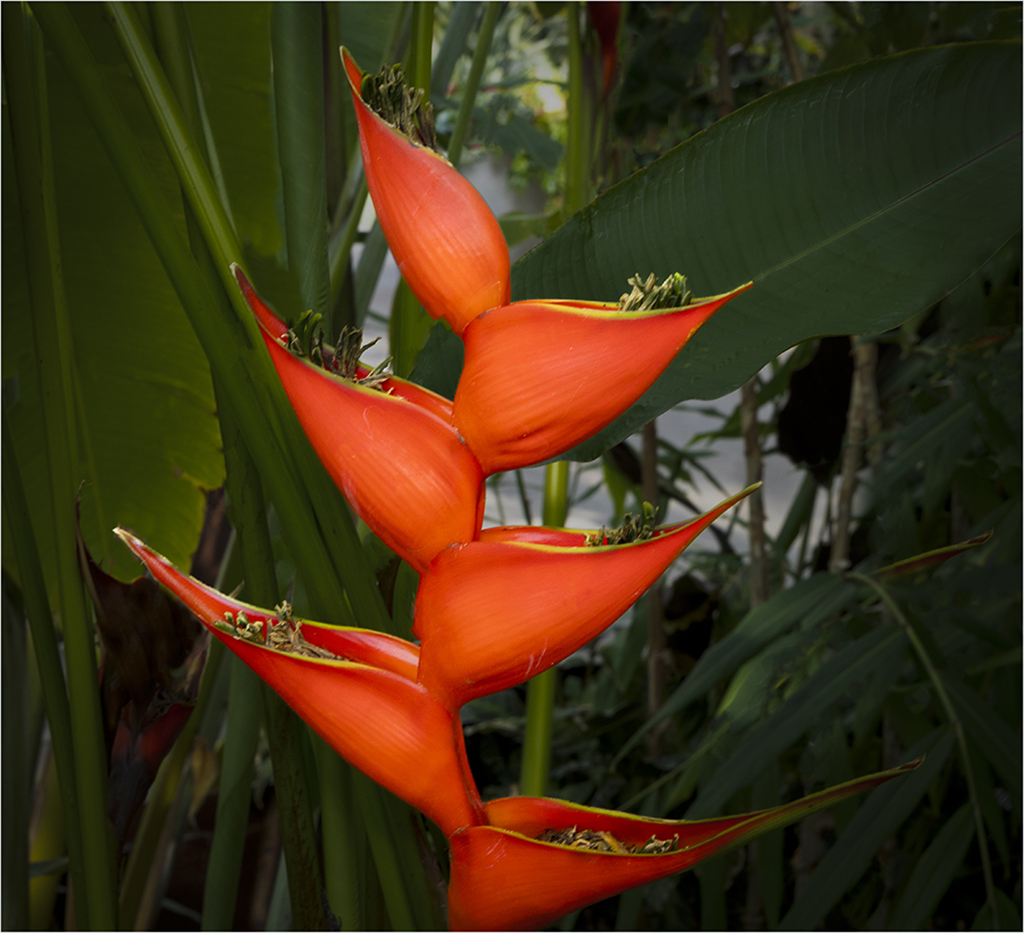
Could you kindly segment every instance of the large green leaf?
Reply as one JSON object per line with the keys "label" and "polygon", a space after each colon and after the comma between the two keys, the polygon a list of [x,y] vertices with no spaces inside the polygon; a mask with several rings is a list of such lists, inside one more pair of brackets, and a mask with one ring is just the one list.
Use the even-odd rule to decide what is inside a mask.
{"label": "large green leaf", "polygon": [[[118,522],[159,543],[171,560],[187,565],[203,522],[204,490],[218,487],[223,479],[223,463],[208,366],[192,330],[124,190],[62,70],[52,62],[47,74],[54,155],[62,261],[72,333],[79,426],[83,532],[94,555],[113,558],[114,572],[127,579],[138,575],[138,565],[122,547],[112,546],[110,529]],[[7,246],[19,237],[15,199],[4,197],[4,246],[3,375],[17,451],[48,580],[53,580],[53,519],[50,510],[42,411],[31,342],[31,312],[23,284],[24,268]],[[106,76],[154,163],[163,167],[169,201],[180,212],[178,187],[142,101],[129,78],[113,36],[98,9],[83,5],[76,13]],[[11,550],[4,548],[5,567]]]}
{"label": "large green leaf", "polygon": [[790,86],[737,111],[601,196],[513,267],[513,296],[616,300],[633,274],[685,272],[696,295],[718,294],[752,279],[755,287],[729,304],[698,333],[649,392],[619,420],[566,456],[587,461],[682,399],[718,397],[736,388],[782,350],[812,335],[879,332],[894,327],[954,289],[1021,226],[1021,52],[1019,43],[978,43],[915,51],[860,64]]}

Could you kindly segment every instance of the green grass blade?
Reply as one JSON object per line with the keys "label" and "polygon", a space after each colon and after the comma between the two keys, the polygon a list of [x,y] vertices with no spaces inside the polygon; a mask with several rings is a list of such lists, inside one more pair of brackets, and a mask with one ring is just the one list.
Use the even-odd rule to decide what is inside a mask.
{"label": "green grass blade", "polygon": [[805,930],[817,927],[834,904],[862,874],[883,843],[911,812],[945,764],[954,746],[955,736],[949,727],[943,726],[933,732],[909,751],[905,757],[909,760],[925,753],[925,761],[915,772],[874,791],[859,809],[857,815],[812,874],[805,895],[795,903],[780,923],[780,930]]}
{"label": "green grass blade", "polygon": [[78,808],[78,793],[75,778],[74,748],[68,699],[55,631],[30,515],[25,499],[13,441],[10,435],[5,408],[2,423],[3,437],[0,449],[3,460],[3,479],[2,488],[4,517],[12,533],[21,580],[22,594],[32,634],[59,782],[61,806],[66,816],[64,822],[68,851],[71,856],[71,876],[78,886],[85,890],[84,869],[79,821],[74,816]]}
{"label": "green grass blade", "polygon": [[704,695],[721,680],[733,674],[742,664],[770,642],[798,623],[809,628],[840,610],[857,596],[857,588],[844,582],[838,575],[817,574],[779,593],[744,617],[734,630],[703,654],[695,667],[659,710],[620,750],[615,759],[616,764],[639,742],[648,729],[667,717],[677,715],[689,704]]}
{"label": "green grass blade", "polygon": [[0,622],[4,648],[2,656],[2,758],[0,764],[3,783],[2,813],[4,828],[2,843],[3,872],[0,904],[3,929],[27,929],[29,916],[29,817],[32,808],[30,790],[34,772],[29,756],[27,658],[26,629],[24,616],[17,610],[7,591],[7,578],[5,573]]}
{"label": "green grass blade", "polygon": [[717,814],[731,796],[751,782],[767,762],[775,758],[809,729],[831,705],[865,679],[892,653],[904,651],[905,639],[901,632],[892,628],[877,628],[840,651],[824,664],[771,714],[754,728],[739,744],[731,756],[706,781],[697,799],[687,812],[687,819],[697,819]]}
{"label": "green grass blade", "polygon": [[918,861],[887,926],[892,930],[919,930],[923,927],[956,874],[962,869],[969,844],[974,835],[974,825],[971,805],[968,801],[948,819]]}

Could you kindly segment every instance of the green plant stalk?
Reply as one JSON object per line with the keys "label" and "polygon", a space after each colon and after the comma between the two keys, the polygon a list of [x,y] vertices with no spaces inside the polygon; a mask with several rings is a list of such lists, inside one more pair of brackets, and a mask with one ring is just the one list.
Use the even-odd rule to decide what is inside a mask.
{"label": "green plant stalk", "polygon": [[363,774],[353,769],[352,776],[355,789],[355,798],[359,803],[366,827],[371,850],[384,895],[387,910],[393,930],[412,930],[420,928],[415,921],[414,909],[403,877],[402,862],[390,830],[382,789]]}
{"label": "green plant stalk", "polygon": [[[399,283],[392,305],[389,323],[389,348],[392,358],[392,368],[399,377],[406,378],[412,370],[420,351],[424,345],[435,322],[426,312],[403,278]],[[409,85],[422,89],[424,102],[429,101],[432,56],[433,2],[413,3],[411,40],[407,69]]]}
{"label": "green plant stalk", "polygon": [[337,236],[331,238],[328,250],[328,257],[332,306],[336,304],[350,269],[350,259],[352,247],[358,234],[358,226],[368,195],[368,189],[364,176],[359,183],[359,188],[351,205],[346,221]]}
{"label": "green plant stalk", "polygon": [[306,738],[302,721],[270,686],[263,682],[262,687],[265,726],[271,755],[282,833],[282,852],[289,867],[288,880],[294,927],[305,930],[327,930],[327,925],[322,896],[322,873],[305,766],[306,757],[302,748]]}
{"label": "green plant stalk", "polygon": [[75,759],[70,712],[53,621],[30,513],[25,497],[12,436],[8,424],[5,406],[2,417],[2,492],[5,520],[10,531],[20,575],[23,598],[34,645],[47,718],[49,722],[55,764],[59,780],[60,805],[65,815],[65,833],[72,881],[77,890],[86,891],[80,822],[74,817],[78,810],[78,792],[75,776]]}
{"label": "green plant stalk", "polygon": [[366,868],[363,856],[366,844],[366,830],[354,801],[352,767],[317,736],[311,735],[317,766],[320,791],[324,878],[329,903],[343,930],[366,930]]}
{"label": "green plant stalk", "polygon": [[295,2],[278,2],[273,5],[271,17],[271,43],[273,58],[273,84],[276,113],[278,159],[281,166],[285,237],[289,269],[297,276],[304,309],[310,309],[321,315],[321,325],[330,340],[335,334],[331,314],[327,240],[326,148],[324,118],[324,70],[322,58],[323,34],[320,5]]}
{"label": "green plant stalk", "polygon": [[412,24],[411,43],[408,70],[410,84],[424,90],[424,102],[429,101],[430,97],[434,3],[430,0],[426,2],[417,2],[412,5]]}
{"label": "green plant stalk", "polygon": [[908,619],[888,592],[878,581],[867,575],[850,571],[846,576],[868,586],[878,594],[910,641],[936,692],[956,735],[968,788],[977,834],[987,898],[995,930],[999,925],[995,890],[984,822],[971,760],[966,738],[960,718],[924,645]]}
{"label": "green plant stalk", "polygon": [[0,613],[1,632],[4,646],[0,690],[2,697],[2,759],[0,765],[3,783],[2,809],[4,829],[1,845],[4,870],[1,877],[0,918],[4,929],[27,929],[29,916],[29,816],[31,812],[31,783],[35,774],[29,754],[29,708],[27,638],[25,618],[8,596],[5,584]]}
{"label": "green plant stalk", "polygon": [[71,374],[71,337],[63,291],[42,50],[37,31],[28,34],[22,6],[4,6],[3,48],[6,92],[10,112],[33,316],[34,335],[45,418],[58,573],[59,601],[64,638],[78,803],[77,810],[65,816],[80,823],[85,886],[77,892],[83,921],[94,926],[111,928],[117,923],[112,854],[107,821],[107,769],[97,676],[94,634],[79,575],[73,521],[77,471],[73,452],[77,449]]}
{"label": "green plant stalk", "polygon": [[567,107],[566,176],[565,209],[566,215],[576,212],[590,201],[590,148],[587,136],[586,101],[583,92],[581,39],[579,26],[580,14],[579,3],[573,0],[567,3],[569,81]]}
{"label": "green plant stalk", "polygon": [[464,88],[459,110],[451,136],[448,151],[448,158],[453,166],[458,167],[485,65],[492,41],[494,30],[502,5],[494,0],[486,3],[477,43],[474,51],[470,71]]}
{"label": "green plant stalk", "polygon": [[[551,668],[530,680],[527,686],[526,717],[519,792],[528,796],[546,796],[550,767],[554,701],[557,681],[557,668]],[[542,521],[545,526],[564,527],[568,510],[568,461],[556,461],[546,467]]]}
{"label": "green plant stalk", "polygon": [[219,780],[216,819],[205,883],[202,913],[202,930],[232,929],[239,880],[242,867],[242,848],[250,810],[253,766],[261,719],[261,680],[242,662],[232,655],[226,734]]}
{"label": "green plant stalk", "polygon": [[[289,887],[294,925],[300,929],[326,929],[326,923],[321,896],[321,872],[302,749],[303,730],[297,717],[268,685],[262,684],[263,713],[273,766],[280,813],[283,851],[289,865]],[[274,606],[278,601],[276,576],[260,476],[255,464],[245,446],[229,405],[223,403],[219,385],[215,380],[227,469],[226,489],[231,500],[230,517],[238,536],[246,582],[245,593],[247,599],[257,605]]]}

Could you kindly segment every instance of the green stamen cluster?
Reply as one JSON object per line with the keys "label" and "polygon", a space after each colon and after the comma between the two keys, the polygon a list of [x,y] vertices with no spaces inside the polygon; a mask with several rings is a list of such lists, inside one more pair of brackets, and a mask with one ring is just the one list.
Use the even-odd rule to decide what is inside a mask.
{"label": "green stamen cluster", "polygon": [[688,289],[686,277],[678,273],[671,274],[659,286],[652,272],[644,281],[638,273],[626,281],[632,286],[631,292],[621,295],[619,302],[619,311],[642,311],[684,307],[692,301],[692,292]]}
{"label": "green stamen cluster", "polygon": [[648,502],[644,501],[642,509],[642,515],[634,518],[631,513],[626,513],[622,524],[619,528],[609,531],[603,525],[599,532],[586,536],[583,546],[592,547],[627,544],[637,541],[649,540],[653,537],[656,508]]}
{"label": "green stamen cluster", "polygon": [[400,65],[384,66],[379,75],[364,74],[360,88],[360,94],[364,102],[379,116],[408,137],[441,154],[437,144],[433,108],[429,102],[423,100],[424,92],[422,88],[409,88],[406,83],[404,73]]}
{"label": "green stamen cluster", "polygon": [[217,628],[239,639],[273,650],[305,657],[341,660],[338,656],[327,650],[311,644],[303,636],[301,630],[301,621],[292,617],[290,604],[286,601],[276,608],[277,616],[276,620],[249,620],[244,611],[239,611],[233,615],[229,612],[225,612],[224,621],[215,623]]}
{"label": "green stamen cluster", "polygon": [[307,309],[299,318],[294,327],[289,330],[287,345],[291,352],[310,361],[345,380],[364,387],[381,390],[381,385],[392,375],[388,369],[392,360],[390,356],[361,379],[358,375],[358,366],[361,355],[376,344],[380,338],[376,338],[366,344],[362,343],[362,328],[343,327],[335,347],[324,343],[323,330],[319,325],[322,316]]}
{"label": "green stamen cluster", "polygon": [[634,846],[621,842],[612,833],[604,831],[579,830],[575,826],[562,830],[547,829],[537,837],[538,841],[587,850],[631,855],[636,854],[661,854],[674,850],[678,844],[678,833],[670,840],[660,840],[653,836],[641,846]]}

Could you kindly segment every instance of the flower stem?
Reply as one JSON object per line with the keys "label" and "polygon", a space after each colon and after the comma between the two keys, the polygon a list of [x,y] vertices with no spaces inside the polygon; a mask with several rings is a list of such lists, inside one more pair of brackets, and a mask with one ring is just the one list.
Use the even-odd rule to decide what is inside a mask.
{"label": "flower stem", "polygon": [[[557,668],[552,668],[531,679],[527,686],[526,724],[522,754],[520,793],[530,796],[542,796],[546,795],[550,766],[554,700],[557,681]],[[546,467],[542,522],[545,526],[558,527],[564,526],[568,510],[568,462],[558,461]]]}

